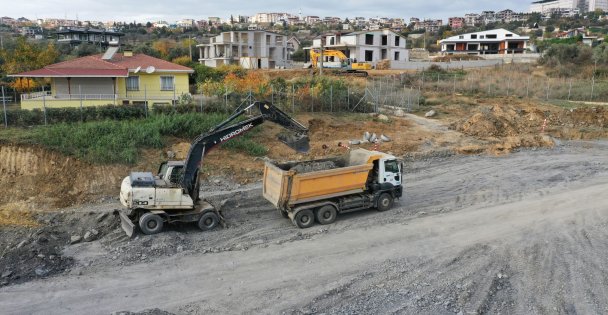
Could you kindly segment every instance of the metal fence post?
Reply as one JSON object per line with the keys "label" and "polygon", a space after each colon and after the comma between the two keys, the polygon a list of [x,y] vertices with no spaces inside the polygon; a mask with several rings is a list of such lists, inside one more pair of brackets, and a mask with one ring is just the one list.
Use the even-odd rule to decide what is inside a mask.
{"label": "metal fence post", "polygon": [[529,98],[529,88],[530,84],[531,76],[529,76],[527,81],[526,92],[526,98]]}
{"label": "metal fence post", "polygon": [[44,121],[46,126],[47,124],[47,115],[46,100],[45,95],[46,97],[44,90],[44,86],[43,89],[43,105]]}
{"label": "metal fence post", "polygon": [[295,86],[296,85],[292,84],[292,113],[295,113]]}
{"label": "metal fence post", "polygon": [[549,82],[547,79],[546,94],[546,99],[548,102],[549,98]]}
{"label": "metal fence post", "polygon": [[570,79],[569,88],[568,95],[568,99],[566,100],[570,101],[571,95],[572,83],[572,79]]}
{"label": "metal fence post", "polygon": [[594,94],[595,76],[594,78],[593,76],[592,81],[591,92],[591,96],[590,100],[593,100]]}
{"label": "metal fence post", "polygon": [[203,105],[204,99],[204,95],[201,91],[201,95],[200,108],[200,112],[203,113]]}
{"label": "metal fence post", "polygon": [[454,74],[453,77],[453,95],[457,94],[456,93],[456,74]]}
{"label": "metal fence post", "polygon": [[144,85],[144,106],[146,118],[148,117],[148,108],[147,91],[147,85]]}
{"label": "metal fence post", "polygon": [[333,112],[333,85],[330,85],[330,112]]}
{"label": "metal fence post", "polygon": [[8,126],[7,118],[6,105],[5,92],[5,88],[6,87],[2,86],[2,99],[3,105],[4,123],[6,129]]}
{"label": "metal fence post", "polygon": [[79,94],[80,98],[79,96],[80,102],[80,117],[81,115],[80,119],[82,123],[83,121],[83,102],[82,98],[81,85],[79,85]]}
{"label": "metal fence post", "polygon": [[176,91],[175,86],[173,86],[173,106],[175,107],[177,104]]}
{"label": "metal fence post", "polygon": [[350,88],[351,87],[347,86],[347,109],[350,110]]}

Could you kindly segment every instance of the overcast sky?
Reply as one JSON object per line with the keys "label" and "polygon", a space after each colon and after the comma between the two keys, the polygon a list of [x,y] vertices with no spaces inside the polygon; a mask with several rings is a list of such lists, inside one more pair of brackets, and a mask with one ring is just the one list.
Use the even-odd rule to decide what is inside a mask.
{"label": "overcast sky", "polygon": [[507,8],[519,12],[526,12],[532,0],[505,0],[501,1],[471,0],[318,0],[297,1],[273,0],[252,0],[246,1],[224,0],[163,0],[79,0],[75,1],[61,0],[29,0],[9,5],[10,0],[1,0],[0,15],[16,18],[24,16],[29,19],[44,18],[62,18],[101,21],[135,21],[139,22],[165,20],[170,23],[184,18],[207,19],[210,15],[228,19],[231,15],[253,15],[260,12],[285,12],[306,15],[349,17],[361,16],[366,17],[389,17],[410,19],[410,17],[446,19],[451,16],[462,16],[467,13],[476,13],[486,10],[499,11]]}

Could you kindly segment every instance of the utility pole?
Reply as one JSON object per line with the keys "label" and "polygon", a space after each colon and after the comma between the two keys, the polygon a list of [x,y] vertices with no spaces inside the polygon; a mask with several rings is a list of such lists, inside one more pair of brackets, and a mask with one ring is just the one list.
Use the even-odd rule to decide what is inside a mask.
{"label": "utility pole", "polygon": [[192,47],[191,36],[190,34],[188,39],[189,51],[189,55],[191,61],[192,59]]}

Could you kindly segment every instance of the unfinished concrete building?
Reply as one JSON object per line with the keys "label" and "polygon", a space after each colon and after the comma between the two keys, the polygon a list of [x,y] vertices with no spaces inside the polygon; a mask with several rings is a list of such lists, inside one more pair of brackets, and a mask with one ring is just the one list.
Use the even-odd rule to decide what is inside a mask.
{"label": "unfinished concrete building", "polygon": [[199,62],[210,67],[216,67],[225,64],[237,64],[247,69],[270,69],[288,67],[287,42],[287,37],[276,33],[264,31],[230,31],[211,38],[209,43],[197,45],[199,49]]}

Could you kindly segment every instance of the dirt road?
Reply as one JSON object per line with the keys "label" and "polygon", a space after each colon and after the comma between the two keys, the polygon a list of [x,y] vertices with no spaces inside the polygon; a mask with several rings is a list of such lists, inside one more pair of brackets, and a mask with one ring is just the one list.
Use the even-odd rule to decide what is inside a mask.
{"label": "dirt road", "polygon": [[228,313],[323,313],[327,314],[378,313],[476,314],[483,313],[607,313],[608,307],[608,142],[577,142],[560,144],[555,149],[518,152],[504,157],[462,156],[426,159],[407,163],[406,194],[393,210],[380,213],[373,210],[342,216],[332,225],[300,230],[284,219],[262,199],[259,189],[245,190],[225,206],[229,228],[204,233],[175,227],[158,236],[143,236],[131,241],[120,239],[115,231],[94,242],[68,246],[63,252],[74,257],[76,265],[64,274],[0,288],[0,309],[6,314],[106,314],[118,311],[139,311],[156,308],[173,313],[223,314]]}

